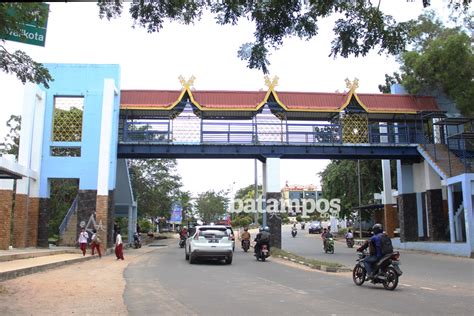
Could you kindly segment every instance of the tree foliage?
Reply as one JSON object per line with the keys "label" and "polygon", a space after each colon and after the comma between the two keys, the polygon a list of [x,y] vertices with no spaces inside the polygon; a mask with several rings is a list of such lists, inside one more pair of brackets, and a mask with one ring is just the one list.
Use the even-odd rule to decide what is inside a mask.
{"label": "tree foliage", "polygon": [[[419,17],[417,24],[413,27],[410,35],[412,50],[403,52],[399,56],[401,74],[394,73],[394,76],[399,76],[395,80],[402,84],[409,92],[415,94],[422,93],[426,94],[435,91],[442,91],[456,103],[461,113],[467,116],[474,115],[474,108],[471,103],[474,98],[474,83],[472,79],[474,75],[474,55],[472,49],[473,40],[461,27],[447,28],[439,21],[434,13],[430,12]],[[385,86],[379,85],[382,92],[387,92],[387,81]]]}
{"label": "tree foliage", "polygon": [[[331,47],[330,56],[364,56],[373,49],[378,49],[378,53],[398,54],[404,50],[408,38],[411,22],[397,22],[393,17],[386,15],[379,9],[380,0],[376,6],[369,0],[361,0],[343,1],[339,0],[317,1],[287,0],[271,0],[263,1],[245,0],[237,1],[233,0],[215,1],[137,1],[132,3],[130,7],[130,14],[134,22],[133,27],[137,26],[145,28],[149,32],[160,32],[166,20],[176,21],[186,24],[191,24],[199,20],[207,10],[214,14],[217,23],[221,25],[229,24],[236,25],[240,19],[247,19],[255,24],[254,41],[242,44],[237,55],[248,62],[248,67],[252,69],[261,69],[265,74],[269,72],[269,63],[268,56],[272,49],[277,49],[282,46],[285,38],[293,36],[308,40],[318,34],[318,24],[320,19],[335,14],[339,16],[335,23],[333,30],[335,34]],[[122,14],[123,6],[121,1],[109,1],[99,0],[99,17],[110,19],[118,17]],[[449,0],[451,9],[467,11],[472,0]],[[423,7],[429,7],[430,0],[421,0]]]}
{"label": "tree foliage", "polygon": [[212,190],[200,193],[196,201],[196,206],[198,213],[202,220],[208,223],[215,221],[221,218],[225,215],[229,200],[227,196],[227,192],[222,191],[216,192]]}
{"label": "tree foliage", "polygon": [[79,183],[77,179],[50,179],[50,196],[48,233],[50,238],[52,238],[59,233],[59,227],[67,213],[78,193]]}
{"label": "tree foliage", "polygon": [[[351,160],[332,160],[325,169],[320,174],[322,181],[322,185],[323,197],[327,199],[341,199],[341,209],[340,216],[342,217],[350,215],[351,208],[359,206],[359,191],[357,165],[357,161]],[[360,160],[361,205],[365,205],[372,204],[374,200],[374,193],[380,193],[383,189],[381,160]],[[392,169],[392,187],[396,187],[396,172],[393,164]]]}
{"label": "tree foliage", "polygon": [[177,202],[180,195],[181,179],[176,170],[176,160],[172,159],[148,159],[146,160],[129,160],[129,167],[133,191],[138,204],[138,208],[139,216],[145,217],[164,217],[169,218],[173,202]]}
{"label": "tree foliage", "polygon": [[8,134],[4,138],[4,142],[0,144],[0,152],[4,154],[13,154],[18,159],[19,145],[20,138],[21,122],[21,116],[17,115],[11,115],[9,119],[7,120],[6,124],[9,129]]}
{"label": "tree foliage", "polygon": [[[2,2],[0,5],[0,41],[3,42],[2,38],[11,33],[18,33],[21,37],[25,36],[20,31],[22,24],[30,24],[36,22],[41,25],[46,18],[48,13],[46,8],[39,3],[31,2]],[[22,83],[30,82],[39,84],[43,84],[47,88],[49,88],[49,82],[54,80],[47,69],[40,63],[36,62],[24,52],[20,50],[10,52],[2,45],[0,45],[0,69],[5,72],[15,74]]]}

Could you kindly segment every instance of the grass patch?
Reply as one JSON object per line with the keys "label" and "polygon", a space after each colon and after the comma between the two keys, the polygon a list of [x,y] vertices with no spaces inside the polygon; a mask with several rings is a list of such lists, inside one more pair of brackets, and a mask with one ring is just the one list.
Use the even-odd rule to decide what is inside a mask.
{"label": "grass patch", "polygon": [[312,259],[296,255],[278,248],[273,247],[271,250],[272,255],[280,256],[285,257],[296,260],[297,262],[301,261],[305,263],[306,264],[310,264],[314,266],[324,266],[338,268],[342,268],[346,266],[333,262],[319,261],[321,260]]}

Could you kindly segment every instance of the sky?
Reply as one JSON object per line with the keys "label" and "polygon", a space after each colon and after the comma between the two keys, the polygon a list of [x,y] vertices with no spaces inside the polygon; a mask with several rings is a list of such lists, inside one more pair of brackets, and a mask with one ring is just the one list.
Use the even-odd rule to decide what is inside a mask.
{"label": "sky", "polygon": [[[3,45],[8,51],[23,50],[35,60],[44,63],[96,63],[119,64],[121,68],[121,89],[182,89],[178,78],[181,74],[185,79],[195,75],[194,86],[195,90],[266,90],[263,72],[246,68],[246,62],[237,58],[237,51],[242,43],[253,41],[253,25],[244,19],[236,26],[218,26],[210,15],[205,15],[201,21],[190,26],[168,21],[159,33],[150,34],[140,27],[132,28],[133,23],[126,7],[121,18],[112,21],[102,20],[98,17],[98,7],[93,2],[83,3],[70,2],[66,3],[51,3],[45,47],[40,47],[7,41]],[[344,79],[359,79],[358,93],[379,93],[378,85],[384,83],[384,75],[397,71],[399,67],[394,58],[372,52],[363,58],[329,58],[331,40],[333,36],[331,20],[323,20],[319,25],[319,35],[308,41],[292,38],[285,39],[282,47],[270,55],[270,76],[279,76],[277,91],[342,92],[346,90]],[[254,160],[180,159],[178,163],[178,171],[182,178],[184,189],[196,194],[209,190],[229,190],[234,192],[240,188],[254,183]],[[23,96],[23,86],[16,76],[0,72],[0,141],[8,132],[5,123],[12,114],[21,115]],[[286,182],[290,184],[320,184],[318,173],[324,170],[329,160],[281,160],[280,182],[282,187]],[[400,21],[415,18],[422,13],[421,0],[412,1],[402,0],[381,0],[380,8]],[[258,163],[259,184],[261,182],[261,164]]]}

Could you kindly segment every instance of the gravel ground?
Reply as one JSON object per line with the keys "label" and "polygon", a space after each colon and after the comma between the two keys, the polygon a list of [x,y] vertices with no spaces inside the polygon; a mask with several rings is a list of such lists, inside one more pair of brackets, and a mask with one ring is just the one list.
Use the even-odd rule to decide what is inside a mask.
{"label": "gravel ground", "polygon": [[140,256],[157,248],[145,246],[137,250],[131,249],[124,251],[125,260],[116,260],[114,254],[91,260],[33,274],[6,281],[0,283],[0,315],[70,315],[74,314],[85,315],[128,315],[123,299],[123,295],[125,287],[125,281],[123,277],[123,273],[128,264],[134,260],[139,260]]}

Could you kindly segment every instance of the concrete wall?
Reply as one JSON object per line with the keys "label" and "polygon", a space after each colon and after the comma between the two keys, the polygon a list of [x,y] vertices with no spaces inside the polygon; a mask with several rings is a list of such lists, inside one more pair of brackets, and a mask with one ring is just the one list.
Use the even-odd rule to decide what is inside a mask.
{"label": "concrete wall", "polygon": [[[50,89],[45,89],[46,95],[45,123],[43,135],[42,157],[43,155],[40,185],[40,197],[48,197],[48,178],[79,178],[79,190],[97,190],[98,180],[99,158],[102,115],[102,107],[104,100],[104,81],[112,78],[118,91],[120,86],[120,71],[118,65],[67,64],[45,64],[55,80],[51,85]],[[54,157],[50,155],[50,147],[54,145],[70,145],[70,143],[52,141],[52,128],[55,96],[84,96],[82,140],[77,144],[81,146],[81,157]],[[109,152],[110,162],[110,168],[108,180],[109,190],[115,189],[115,172],[118,132],[117,132],[119,112],[119,93],[113,97],[113,115],[109,119],[111,123],[108,127],[112,129]]]}

